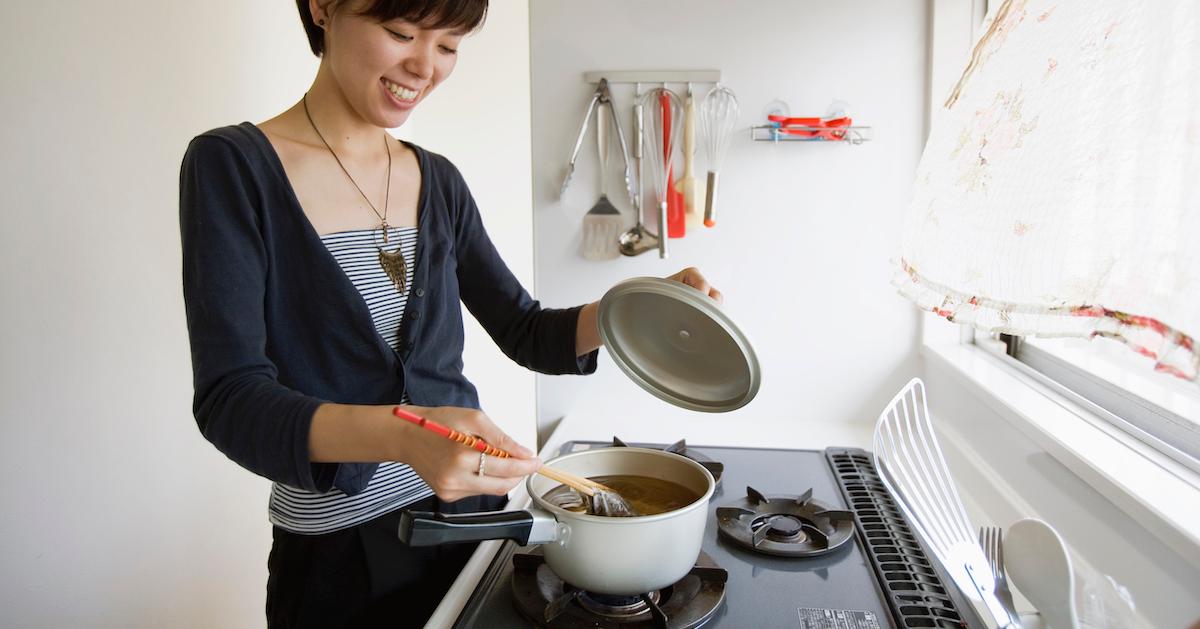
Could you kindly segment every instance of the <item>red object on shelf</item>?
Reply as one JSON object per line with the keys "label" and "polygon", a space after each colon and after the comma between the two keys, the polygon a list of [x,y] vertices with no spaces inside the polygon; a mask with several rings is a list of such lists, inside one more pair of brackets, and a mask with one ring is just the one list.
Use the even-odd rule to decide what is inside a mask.
{"label": "red object on shelf", "polygon": [[[667,233],[669,238],[683,238],[686,233],[686,220],[683,193],[676,190],[673,167],[668,170],[666,197],[667,203]],[[672,123],[669,102],[669,98],[664,94],[660,94],[660,102],[663,112],[663,134],[664,164],[670,160],[670,131]]]}
{"label": "red object on shelf", "polygon": [[817,137],[827,140],[844,140],[846,136],[845,127],[851,126],[853,120],[848,117],[825,119],[809,117],[788,117],[780,115],[769,115],[767,120],[780,124],[779,133],[804,137]]}

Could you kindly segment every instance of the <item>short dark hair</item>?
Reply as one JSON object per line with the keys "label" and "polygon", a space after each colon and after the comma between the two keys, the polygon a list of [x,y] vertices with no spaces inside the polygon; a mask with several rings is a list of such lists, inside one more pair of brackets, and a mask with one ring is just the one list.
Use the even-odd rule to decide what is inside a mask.
{"label": "short dark hair", "polygon": [[[488,7],[488,0],[371,0],[366,6],[356,11],[358,15],[370,17],[382,22],[400,19],[429,28],[444,29],[457,29],[467,32],[475,31],[484,23]],[[296,0],[297,7],[313,53],[320,58],[324,51],[324,29],[315,24],[309,6],[309,0]]]}

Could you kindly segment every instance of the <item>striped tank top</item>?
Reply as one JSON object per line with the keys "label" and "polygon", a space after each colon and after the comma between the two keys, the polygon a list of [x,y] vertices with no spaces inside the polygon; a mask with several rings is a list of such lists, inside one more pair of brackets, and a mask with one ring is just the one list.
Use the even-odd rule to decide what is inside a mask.
{"label": "striped tank top", "polygon": [[[273,484],[269,506],[269,519],[274,525],[298,534],[321,534],[347,528],[433,495],[432,489],[405,463],[385,462],[380,465],[364,491],[351,497],[336,489],[326,493],[313,493],[277,483]],[[393,227],[389,229],[389,242],[399,242],[407,269],[404,294],[399,293],[379,264],[376,243],[381,235],[374,229],[348,231],[321,236],[321,240],[365,300],[378,333],[396,350],[400,345],[400,329],[414,272],[417,231],[415,227]],[[406,395],[401,403],[409,402]]]}

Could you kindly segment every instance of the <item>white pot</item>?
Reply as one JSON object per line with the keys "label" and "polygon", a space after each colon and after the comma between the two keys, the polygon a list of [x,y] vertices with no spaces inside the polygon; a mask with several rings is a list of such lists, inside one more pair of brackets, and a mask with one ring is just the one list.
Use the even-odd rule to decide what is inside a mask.
{"label": "white pot", "polygon": [[680,509],[656,515],[623,518],[597,516],[570,512],[545,501],[542,496],[560,483],[536,474],[527,479],[526,486],[533,503],[527,511],[493,512],[454,515],[424,512],[404,512],[400,528],[400,538],[410,545],[417,546],[509,538],[523,545],[543,543],[543,553],[550,568],[567,583],[598,594],[633,595],[660,589],[678,581],[691,570],[699,554],[715,482],[711,474],[695,461],[667,452],[638,448],[604,448],[573,453],[549,461],[545,464],[584,477],[621,474],[659,478],[685,486],[701,495],[698,500]]}

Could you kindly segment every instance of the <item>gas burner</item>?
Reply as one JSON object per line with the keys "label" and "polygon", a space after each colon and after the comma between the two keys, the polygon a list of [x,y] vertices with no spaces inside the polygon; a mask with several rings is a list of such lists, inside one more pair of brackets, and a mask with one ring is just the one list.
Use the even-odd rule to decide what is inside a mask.
{"label": "gas burner", "polygon": [[661,594],[657,591],[648,593],[647,597],[639,596],[618,596],[604,595],[580,590],[575,599],[583,608],[595,614],[606,617],[622,619],[631,619],[651,610],[651,606],[656,605],[661,599]]}
{"label": "gas burner", "polygon": [[853,512],[838,510],[812,498],[811,488],[799,497],[781,496],[765,496],[751,487],[747,487],[747,497],[740,503],[727,507],[720,507],[716,511],[720,532],[744,547],[761,553],[791,557],[809,557],[825,554],[839,547],[852,537],[854,528]]}
{"label": "gas burner", "polygon": [[[666,447],[648,445],[632,444],[637,447],[645,447],[681,455],[695,461],[708,470],[713,476],[716,486],[720,485],[724,467],[722,463],[713,460],[701,452],[688,448],[685,440],[680,440]],[[629,444],[614,436],[613,441],[613,447],[629,447]]]}
{"label": "gas burner", "polygon": [[584,591],[562,581],[545,562],[540,547],[530,551],[514,553],[512,585],[517,607],[524,616],[545,627],[554,629],[584,627],[595,629],[613,628],[628,629],[651,627],[674,629],[689,629],[701,626],[711,618],[723,602],[728,573],[722,569],[705,553],[701,552],[691,572],[673,585],[654,592],[631,596],[611,596]]}

